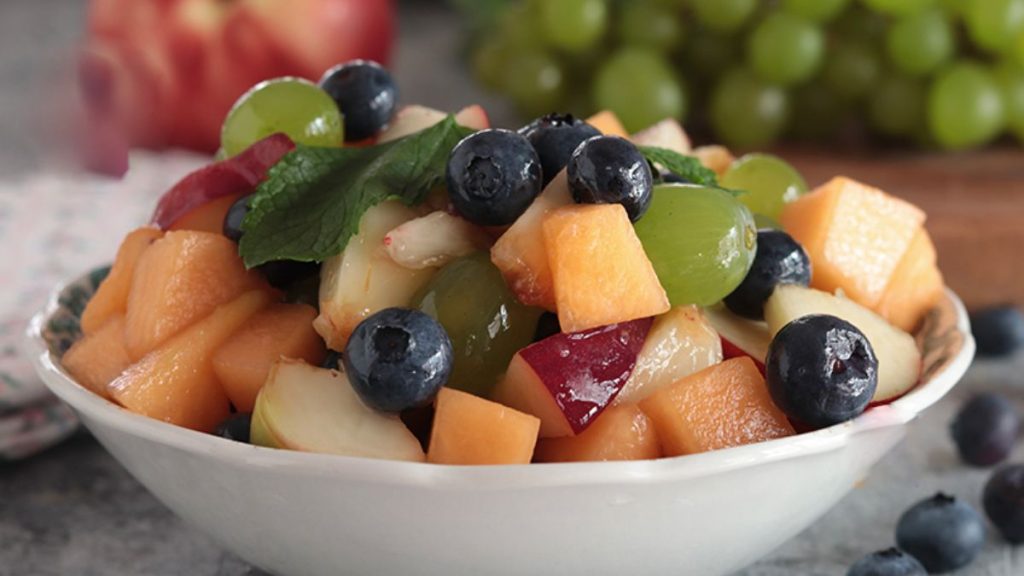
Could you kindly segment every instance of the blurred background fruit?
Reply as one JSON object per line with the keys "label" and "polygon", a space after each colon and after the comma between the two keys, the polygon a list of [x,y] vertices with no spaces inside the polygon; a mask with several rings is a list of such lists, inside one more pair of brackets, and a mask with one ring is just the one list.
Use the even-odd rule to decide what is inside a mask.
{"label": "blurred background fruit", "polygon": [[556,110],[586,116],[602,108],[614,111],[633,132],[667,116],[683,120],[698,139],[744,148],[764,147],[779,141],[799,140],[861,147],[866,143],[955,150],[983,146],[1003,136],[1010,140],[1024,140],[1024,0],[503,0],[451,0],[467,14],[470,24],[470,58],[476,78],[486,87],[509,98],[525,118]]}

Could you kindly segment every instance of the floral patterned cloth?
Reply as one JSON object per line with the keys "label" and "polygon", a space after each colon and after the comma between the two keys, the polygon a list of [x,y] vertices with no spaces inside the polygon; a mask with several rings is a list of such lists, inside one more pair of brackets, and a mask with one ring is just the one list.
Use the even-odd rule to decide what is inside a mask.
{"label": "floral patterned cloth", "polygon": [[0,244],[3,256],[0,260],[0,461],[22,458],[52,445],[73,433],[78,426],[74,414],[47,391],[20,352],[27,322],[45,303],[51,291],[58,283],[110,262],[124,234],[147,221],[157,198],[176,181],[203,162],[198,156],[181,154],[161,155],[142,153],[131,156],[131,171],[122,182],[81,174],[44,173],[16,182],[0,182]]}

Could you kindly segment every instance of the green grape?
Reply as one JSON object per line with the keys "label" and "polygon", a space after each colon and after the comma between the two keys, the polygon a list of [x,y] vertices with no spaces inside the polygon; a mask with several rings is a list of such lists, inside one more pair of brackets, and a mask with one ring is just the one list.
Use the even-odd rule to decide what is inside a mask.
{"label": "green grape", "polygon": [[521,305],[508,288],[500,272],[492,263],[488,254],[479,253],[453,261],[439,271],[414,299],[413,305],[439,321],[448,333],[453,345],[454,365],[447,386],[486,397],[517,351],[531,343],[542,310]]}
{"label": "green grape", "polygon": [[940,145],[948,149],[959,149],[977,146],[988,142],[1000,132],[1004,123],[1004,102],[999,87],[987,69],[975,62],[961,61],[950,66],[935,79],[929,91],[927,103],[928,124],[932,134]]}
{"label": "green grape", "polygon": [[559,109],[564,94],[564,73],[560,64],[550,55],[535,49],[526,49],[507,56],[504,71],[504,89],[526,116],[535,116],[545,114]]}
{"label": "green grape", "polygon": [[955,49],[955,42],[952,24],[947,16],[937,8],[919,12],[902,18],[893,25],[888,32],[887,43],[888,56],[898,69],[910,75],[924,75],[933,72],[953,56]]}
{"label": "green grape", "polygon": [[733,31],[741,27],[755,11],[758,6],[758,0],[689,0],[695,13],[697,21],[710,29],[718,31]]}
{"label": "green grape", "polygon": [[703,78],[715,78],[724,70],[732,68],[741,58],[740,43],[737,39],[698,27],[688,39],[684,47],[685,70]]}
{"label": "green grape", "polygon": [[935,0],[863,0],[864,4],[873,9],[883,13],[897,16],[910,14],[926,8],[935,3]]}
{"label": "green grape", "polygon": [[799,112],[790,118],[789,133],[800,139],[816,141],[829,139],[837,133],[842,122],[848,113],[846,104],[831,91],[816,82],[812,82],[798,87],[791,93],[792,109]]}
{"label": "green grape", "polygon": [[683,42],[683,28],[675,11],[652,0],[635,0],[622,3],[617,24],[619,38],[624,44],[655,49],[661,51],[670,51]]}
{"label": "green grape", "polygon": [[830,53],[823,70],[823,80],[826,86],[840,97],[849,100],[857,100],[866,94],[875,84],[882,71],[879,55],[873,47],[865,42],[840,40],[835,44]]}
{"label": "green grape", "polygon": [[969,36],[979,47],[994,52],[1002,52],[1007,49],[1011,48],[1018,35],[1024,32],[1024,0],[972,0],[964,15],[965,22]]}
{"label": "green grape", "polygon": [[546,41],[552,46],[572,52],[581,52],[591,47],[604,35],[608,22],[608,6],[606,0],[562,0],[552,1],[548,0],[539,4],[540,22]]}
{"label": "green grape", "polygon": [[868,98],[868,120],[873,128],[883,134],[896,137],[914,137],[925,124],[925,113],[926,89],[922,80],[897,74],[888,74],[879,80]]}
{"label": "green grape", "polygon": [[639,48],[624,48],[608,59],[598,72],[593,87],[593,98],[597,108],[611,110],[619,117],[629,132],[635,132],[666,118],[684,118],[687,107],[686,94],[670,65],[661,55],[653,51]]}
{"label": "green grape", "polygon": [[654,188],[652,204],[648,212],[635,226],[637,235],[673,305],[712,305],[734,290],[745,277],[752,263],[756,249],[756,227],[750,211],[730,193],[720,189],[688,185],[659,185]]}
{"label": "green grape", "polygon": [[833,29],[839,39],[850,42],[861,42],[869,45],[873,45],[884,42],[888,26],[888,19],[880,13],[868,10],[861,6],[855,6],[833,23]]}
{"label": "green grape", "polygon": [[757,26],[749,38],[747,46],[747,58],[755,72],[766,81],[786,86],[801,82],[807,79],[817,71],[823,59],[825,47],[825,40],[821,29],[808,20],[785,12],[775,12],[764,18]]}
{"label": "green grape", "polygon": [[807,191],[807,184],[798,171],[782,159],[770,154],[752,153],[743,156],[732,163],[719,182],[725,188],[747,191],[738,199],[756,215],[763,215],[775,220],[779,218],[786,203],[792,202]]}
{"label": "green grape", "polygon": [[764,83],[747,70],[737,69],[726,74],[715,87],[711,95],[711,124],[717,134],[726,144],[743,147],[754,147],[769,144],[782,132],[788,118],[788,98],[786,92],[779,87]]}
{"label": "green grape", "polygon": [[314,146],[341,146],[344,134],[341,113],[332,98],[316,85],[304,79],[286,77],[261,82],[240,97],[229,112],[223,124],[221,134],[221,145],[228,157],[238,154],[257,141],[277,132],[285,132],[294,142]]}
{"label": "green grape", "polygon": [[758,230],[764,229],[783,230],[783,226],[776,220],[762,214],[755,213],[753,216],[754,222]]}
{"label": "green grape", "polygon": [[1006,61],[995,67],[993,75],[1002,92],[1006,111],[1006,124],[1008,129],[1019,139],[1024,143],[1024,67],[1018,66],[1014,62]]}
{"label": "green grape", "polygon": [[219,147],[214,156],[213,159],[216,163],[224,160],[228,158],[228,155],[223,147]]}
{"label": "green grape", "polygon": [[484,40],[477,46],[472,56],[472,65],[475,76],[485,87],[496,90],[501,89],[505,81],[505,60],[508,49],[507,43],[498,37],[492,37]]}
{"label": "green grape", "polygon": [[959,17],[966,13],[968,7],[972,2],[974,0],[940,0],[939,4],[946,12],[955,17]]}
{"label": "green grape", "polygon": [[817,22],[826,22],[830,21],[840,14],[843,10],[848,5],[850,0],[783,0],[782,7],[788,12],[808,19]]}

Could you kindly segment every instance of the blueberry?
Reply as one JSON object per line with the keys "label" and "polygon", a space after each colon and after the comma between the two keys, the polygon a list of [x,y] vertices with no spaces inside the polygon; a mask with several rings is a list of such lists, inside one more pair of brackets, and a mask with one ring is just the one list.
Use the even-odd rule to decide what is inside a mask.
{"label": "blueberry", "polygon": [[996,471],[987,482],[984,489],[982,499],[985,511],[989,518],[1007,541],[1014,544],[1024,543],[1024,465],[1017,464],[1004,467]]}
{"label": "blueberry", "polygon": [[808,256],[802,247],[788,234],[778,230],[763,229],[758,231],[756,253],[754,261],[745,278],[735,290],[724,299],[725,305],[736,314],[756,320],[764,320],[763,306],[778,284],[795,284],[809,286],[811,277],[811,265]]}
{"label": "blueberry", "polygon": [[556,334],[561,333],[561,326],[557,315],[550,312],[543,312],[539,318],[535,331],[533,342],[538,342]]}
{"label": "blueberry", "polygon": [[354,389],[368,406],[387,412],[397,412],[426,405],[446,382],[452,370],[453,358],[452,344],[443,327],[431,317],[417,310],[394,308],[388,308],[369,316],[356,327],[346,346],[343,357],[345,371]]}
{"label": "blueberry", "polygon": [[896,537],[898,546],[913,556],[931,573],[942,573],[955,570],[972,562],[983,546],[985,539],[985,527],[980,516],[970,505],[956,498],[939,493],[932,497],[921,501],[903,513],[897,524]]}
{"label": "blueberry", "polygon": [[365,60],[354,60],[336,66],[327,71],[318,84],[336,103],[343,115],[345,141],[350,142],[361,141],[378,133],[389,123],[397,107],[398,89],[390,73],[376,62]]}
{"label": "blueberry", "polygon": [[793,321],[782,328],[771,342],[766,362],[766,378],[770,393],[776,405],[793,420],[814,428],[824,427],[852,419],[864,411],[873,396],[877,386],[878,361],[871,345],[862,332],[850,323],[836,317],[827,315],[808,315]]}
{"label": "blueberry", "polygon": [[262,264],[257,268],[271,286],[285,290],[289,289],[293,286],[319,274],[320,264],[313,262],[303,262],[288,260],[278,260]]}
{"label": "blueberry", "polygon": [[997,357],[1002,357],[1011,355],[1024,345],[1024,314],[1019,310],[1011,306],[1004,305],[973,312],[970,317],[973,335],[976,341],[978,354],[982,356]]}
{"label": "blueberry", "polygon": [[873,553],[862,558],[852,565],[846,576],[927,576],[927,571],[914,557],[896,548],[891,548]]}
{"label": "blueberry", "polygon": [[342,363],[342,356],[340,352],[328,349],[324,359],[321,363],[321,367],[323,368],[335,370],[343,370]]}
{"label": "blueberry", "polygon": [[573,153],[567,166],[568,183],[576,203],[618,203],[624,206],[631,221],[635,222],[641,218],[648,208],[652,200],[653,176],[647,160],[630,141],[614,136],[598,136],[589,139],[579,145]]}
{"label": "blueberry", "polygon": [[242,223],[249,211],[249,196],[243,196],[233,203],[229,208],[226,214],[222,227],[222,231],[224,236],[235,242],[239,241],[243,234],[242,227]]}
{"label": "blueberry", "polygon": [[250,443],[251,413],[238,413],[232,415],[216,426],[214,433],[216,435],[227,439],[245,443]]}
{"label": "blueberry", "polygon": [[958,412],[951,425],[951,433],[962,459],[969,464],[976,466],[992,466],[1006,459],[1012,451],[1016,442],[1020,426],[1020,419],[1013,405],[1003,396],[993,393],[984,393],[971,398]]}
{"label": "blueberry", "polygon": [[455,146],[449,157],[446,176],[451,202],[461,215],[477,225],[498,226],[511,224],[526,210],[541,190],[541,166],[536,151],[525,137],[515,132],[499,129],[489,129],[477,132],[465,138]]}
{"label": "blueberry", "polygon": [[545,186],[566,166],[574,150],[584,141],[595,136],[599,136],[601,132],[589,124],[569,114],[548,114],[537,119],[519,130],[532,144],[538,155],[542,167],[543,181]]}
{"label": "blueberry", "polygon": [[667,183],[689,184],[692,183],[690,180],[683,177],[673,172],[665,170],[660,172],[659,177],[662,182]]}

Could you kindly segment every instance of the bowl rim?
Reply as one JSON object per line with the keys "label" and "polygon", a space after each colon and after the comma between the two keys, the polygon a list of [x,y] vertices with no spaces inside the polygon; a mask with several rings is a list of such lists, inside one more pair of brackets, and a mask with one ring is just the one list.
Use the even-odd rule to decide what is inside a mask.
{"label": "bowl rim", "polygon": [[879,429],[904,425],[948,393],[962,377],[973,360],[975,347],[966,310],[958,296],[948,288],[944,292],[956,315],[956,329],[962,334],[962,347],[931,379],[889,404],[872,407],[853,420],[822,429],[758,443],[696,454],[637,461],[555,463],[477,466],[398,461],[267,448],[236,442],[132,413],[81,386],[62,368],[43,335],[49,318],[59,309],[60,294],[81,278],[76,277],[57,285],[44,308],[35,314],[26,328],[25,353],[47,388],[87,419],[119,432],[184,451],[260,469],[274,469],[294,475],[332,476],[387,485],[416,485],[438,489],[526,489],[568,485],[642,483],[709,476],[739,469],[841,449],[855,436]]}

